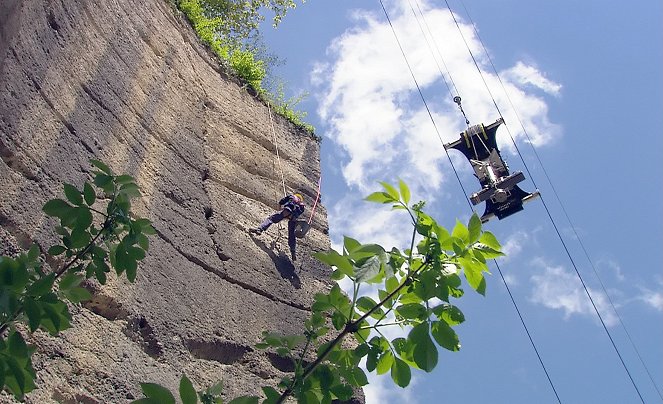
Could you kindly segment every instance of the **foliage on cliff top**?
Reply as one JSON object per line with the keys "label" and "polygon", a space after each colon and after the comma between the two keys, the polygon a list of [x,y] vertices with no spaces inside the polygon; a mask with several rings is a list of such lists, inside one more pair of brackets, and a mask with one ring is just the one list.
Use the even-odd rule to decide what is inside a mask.
{"label": "foliage on cliff top", "polygon": [[259,47],[255,44],[259,25],[265,18],[260,9],[265,8],[274,11],[273,24],[275,28],[290,8],[295,8],[296,3],[292,0],[176,0],[176,5],[186,16],[199,37],[221,60],[225,65],[233,70],[241,80],[256,91],[259,97],[273,107],[274,111],[310,134],[314,134],[315,128],[304,121],[306,113],[294,109],[302,97],[284,98],[282,86],[275,90],[276,94],[271,93],[263,84],[267,74],[268,64],[265,57],[259,56]]}

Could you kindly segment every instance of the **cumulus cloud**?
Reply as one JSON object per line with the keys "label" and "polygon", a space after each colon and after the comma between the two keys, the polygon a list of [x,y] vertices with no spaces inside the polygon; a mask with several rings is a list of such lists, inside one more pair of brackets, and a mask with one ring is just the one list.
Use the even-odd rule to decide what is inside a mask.
{"label": "cumulus cloud", "polygon": [[502,72],[502,77],[512,82],[525,86],[529,85],[535,88],[542,90],[547,93],[552,95],[559,96],[561,92],[562,86],[546,78],[544,74],[534,66],[528,65],[521,61],[518,61],[515,66]]}
{"label": "cumulus cloud", "polygon": [[659,278],[657,283],[659,287],[658,290],[652,290],[648,288],[644,287],[640,287],[642,293],[636,298],[639,300],[659,311],[663,312],[663,279]]}
{"label": "cumulus cloud", "polygon": [[405,403],[414,404],[418,403],[414,396],[413,392],[416,388],[417,378],[413,376],[410,385],[405,388],[400,388],[393,383],[388,373],[384,375],[377,376],[375,373],[368,374],[369,384],[363,387],[364,392],[367,404],[396,404]]}
{"label": "cumulus cloud", "polygon": [[[417,81],[427,98],[428,111],[424,106],[389,25],[382,14],[376,11],[357,10],[353,14],[353,26],[332,41],[327,50],[328,59],[315,64],[311,79],[318,95],[318,112],[325,126],[324,135],[343,151],[342,172],[347,185],[366,192],[375,180],[388,180],[399,177],[428,191],[423,197],[438,196],[451,170],[440,138],[445,142],[457,139],[465,124],[444,84],[447,68],[455,86],[464,98],[464,107],[473,123],[493,123],[499,116],[448,10],[421,3],[424,18],[416,19],[406,1],[391,2],[390,17]],[[518,62],[502,80],[533,142],[539,146],[559,135],[559,129],[548,120],[546,101],[528,89],[543,90],[547,93],[559,93],[560,87],[533,66]],[[489,64],[471,25],[465,23],[457,16],[464,37],[477,58],[481,71],[498,104],[504,107],[507,103],[496,75],[487,68]],[[506,106],[505,120],[514,124],[510,130],[517,141],[523,137],[514,114]],[[500,130],[498,140],[504,149],[513,151],[507,131]],[[429,118],[429,111],[435,121],[437,131]],[[459,166],[466,168],[466,162],[460,162]]]}
{"label": "cumulus cloud", "polygon": [[[530,277],[533,285],[530,300],[534,303],[542,305],[548,308],[563,311],[565,318],[569,318],[573,315],[579,315],[591,317],[596,317],[595,311],[576,274],[559,266],[550,266],[541,261],[537,261],[539,265],[543,267],[543,271]],[[593,300],[606,325],[613,326],[618,323],[618,319],[607,298],[602,292],[588,288]]]}

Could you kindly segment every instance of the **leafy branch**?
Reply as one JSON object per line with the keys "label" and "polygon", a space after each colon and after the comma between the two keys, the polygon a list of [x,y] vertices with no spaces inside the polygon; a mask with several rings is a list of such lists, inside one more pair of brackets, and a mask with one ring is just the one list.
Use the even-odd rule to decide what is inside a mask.
{"label": "leafy branch", "polygon": [[[61,238],[61,243],[48,248],[47,257],[40,258],[41,252],[39,246],[33,244],[28,251],[15,258],[0,256],[0,385],[22,401],[24,394],[35,388],[34,380],[35,374],[31,361],[32,348],[28,347],[16,326],[21,322],[31,333],[40,328],[54,335],[70,327],[71,316],[65,299],[72,303],[78,303],[91,299],[91,293],[81,285],[84,279],[95,277],[102,285],[107,282],[107,274],[113,268],[118,276],[125,273],[130,282],[135,281],[138,264],[144,258],[149,246],[147,235],[155,234],[150,220],[133,216],[131,209],[131,199],[140,196],[139,189],[132,176],[114,174],[107,165],[97,160],[90,160],[95,169],[93,185],[86,181],[80,190],[70,184],[64,184],[65,199],[51,199],[42,208],[46,215],[59,219],[60,224],[54,229]],[[43,262],[55,263],[59,260],[64,261],[61,267],[47,273],[42,267]],[[102,200],[107,200],[105,211],[92,206],[103,205]],[[99,222],[95,225],[95,216]]]}
{"label": "leafy branch", "polygon": [[[459,351],[460,342],[454,328],[465,320],[463,312],[450,302],[463,296],[461,275],[477,293],[485,294],[486,285],[484,273],[489,271],[485,260],[502,256],[500,244],[491,233],[482,231],[480,218],[474,214],[467,225],[457,221],[451,233],[424,212],[424,202],[410,205],[410,192],[406,184],[400,180],[397,188],[387,183],[381,183],[384,190],[367,196],[366,201],[392,205],[392,210],[406,210],[413,228],[409,249],[402,252],[395,247],[388,251],[378,244],[365,244],[346,236],[341,253],[331,250],[314,254],[317,259],[333,268],[332,279],[338,281],[347,278],[352,282],[352,297],[345,295],[337,283],[328,292],[315,294],[311,317],[305,321],[303,336],[263,332],[262,341],[255,346],[260,349],[269,349],[292,362],[294,371],[278,383],[277,388],[264,386],[262,404],[282,403],[291,396],[301,403],[330,403],[334,400],[350,400],[354,389],[365,385],[369,382],[359,362],[366,358],[365,370],[381,375],[389,372],[394,383],[403,388],[410,383],[413,369],[431,372],[438,363],[438,346],[450,351]],[[405,336],[388,340],[381,330],[389,326],[401,327]],[[368,295],[360,295],[360,285],[378,285],[377,301]],[[230,403],[259,403],[261,398],[257,396],[241,396]],[[342,342],[352,334],[357,344],[352,348]],[[308,364],[309,352],[315,353]]]}

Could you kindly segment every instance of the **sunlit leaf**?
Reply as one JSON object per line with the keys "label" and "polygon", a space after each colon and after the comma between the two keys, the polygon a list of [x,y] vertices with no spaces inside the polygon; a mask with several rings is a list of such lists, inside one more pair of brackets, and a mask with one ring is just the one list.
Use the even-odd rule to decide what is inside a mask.
{"label": "sunlit leaf", "polygon": [[470,219],[468,226],[468,243],[473,243],[477,241],[481,235],[481,221],[479,217],[475,212]]}
{"label": "sunlit leaf", "polygon": [[381,266],[379,258],[376,256],[372,256],[359,268],[355,268],[356,280],[358,282],[366,282],[370,283],[379,274]]}
{"label": "sunlit leaf", "polygon": [[398,201],[400,199],[398,190],[393,186],[392,185],[385,182],[380,181],[380,183],[384,188],[388,195],[392,197],[394,201]]}
{"label": "sunlit leaf", "polygon": [[389,371],[392,367],[394,362],[394,357],[391,351],[387,350],[384,354],[380,356],[379,360],[377,362],[376,371],[378,375],[384,374]]}
{"label": "sunlit leaf", "polygon": [[404,181],[400,180],[399,181],[399,185],[400,193],[405,204],[408,205],[410,200],[411,194],[410,196],[410,191],[407,185]]}
{"label": "sunlit leaf", "polygon": [[452,232],[452,236],[457,238],[461,240],[466,244],[468,243],[469,237],[469,231],[467,227],[462,223],[458,220],[457,220],[453,230]]}
{"label": "sunlit leaf", "polygon": [[385,203],[390,203],[394,202],[394,199],[388,194],[384,192],[374,192],[363,199],[370,202],[380,203],[387,204]]}

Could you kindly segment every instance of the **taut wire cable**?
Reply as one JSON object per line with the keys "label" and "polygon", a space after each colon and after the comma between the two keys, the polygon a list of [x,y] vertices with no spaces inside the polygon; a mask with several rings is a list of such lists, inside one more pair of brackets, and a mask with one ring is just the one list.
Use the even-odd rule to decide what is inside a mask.
{"label": "taut wire cable", "polygon": [[[590,301],[620,361],[639,397],[642,402],[645,402],[619,350],[600,313],[582,276],[579,271],[577,266],[570,253],[570,252],[546,203],[543,195],[540,195],[541,200],[544,207],[558,237],[573,267],[576,274],[582,285],[584,290]],[[502,80],[488,52],[474,24],[464,3],[460,0],[477,37],[489,61],[498,80],[501,85],[512,108],[531,146],[534,150],[537,160],[542,167],[546,177],[552,188],[554,193],[574,231],[575,229],[550,179],[537,152],[534,148],[533,144],[510,98]],[[481,70],[478,65],[474,56],[462,33],[455,17],[454,20],[459,31],[471,56],[489,94],[500,116],[504,120],[501,112],[489,88]],[[506,127],[512,142],[535,188],[539,189],[534,178],[528,166],[523,157],[508,126],[505,121]],[[591,263],[597,278],[598,274],[585,249],[586,256]],[[447,0],[445,0],[446,4],[453,16]],[[619,319],[619,316],[613,304],[613,307]],[[608,294],[604,287],[606,295]],[[611,302],[609,295],[608,298]]]}
{"label": "taut wire cable", "polygon": [[[507,289],[508,293],[515,308],[522,324],[527,334],[531,344],[542,367],[549,383],[559,403],[561,404],[561,401],[553,383],[531,335],[519,310],[512,294],[508,286],[501,270],[495,259],[494,261],[502,279]],[[401,45],[390,18],[382,0],[379,0],[387,20],[390,26],[403,57],[424,104],[438,136],[442,144],[444,144],[434,119],[421,90],[405,53]],[[444,149],[446,153],[464,196],[472,212],[474,212],[474,208],[467,197],[467,193],[451,160],[448,150]]]}

